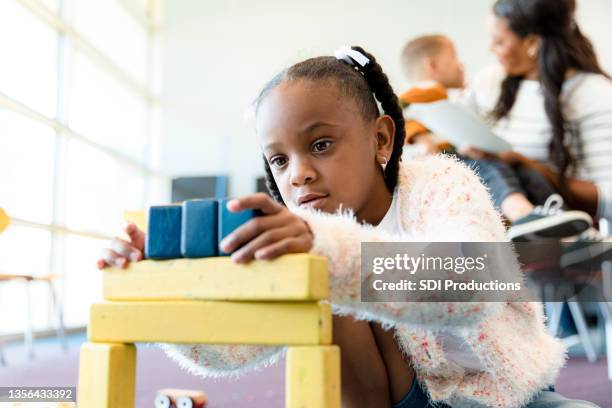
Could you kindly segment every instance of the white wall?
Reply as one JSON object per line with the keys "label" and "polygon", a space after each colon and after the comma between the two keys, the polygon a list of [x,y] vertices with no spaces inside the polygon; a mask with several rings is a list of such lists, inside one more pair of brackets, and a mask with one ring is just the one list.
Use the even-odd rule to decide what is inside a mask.
{"label": "white wall", "polygon": [[[172,175],[225,173],[231,175],[231,194],[238,195],[253,191],[255,177],[263,174],[261,159],[254,136],[253,123],[244,119],[248,106],[263,85],[282,68],[309,56],[330,55],[339,44],[361,45],[376,56],[399,92],[405,84],[399,63],[399,53],[406,40],[416,35],[435,32],[447,34],[456,41],[460,56],[464,60],[469,76],[493,59],[488,52],[488,37],[485,24],[493,0],[311,0],[305,1],[267,0],[250,1],[246,0],[166,0],[163,5],[161,41],[163,49],[163,98],[164,102],[162,167]],[[612,15],[612,2],[605,0],[579,0],[579,19],[585,32],[591,35],[605,67],[612,72],[612,38],[609,20]]]}

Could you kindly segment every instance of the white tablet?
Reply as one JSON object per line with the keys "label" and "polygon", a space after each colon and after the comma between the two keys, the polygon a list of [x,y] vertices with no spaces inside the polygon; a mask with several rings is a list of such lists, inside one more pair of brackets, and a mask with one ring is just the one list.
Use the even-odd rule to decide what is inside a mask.
{"label": "white tablet", "polygon": [[463,106],[452,103],[447,100],[428,103],[413,103],[403,110],[406,118],[420,122],[434,134],[458,147],[468,145],[486,152],[497,153],[513,149],[508,142],[494,134],[488,126],[476,115]]}

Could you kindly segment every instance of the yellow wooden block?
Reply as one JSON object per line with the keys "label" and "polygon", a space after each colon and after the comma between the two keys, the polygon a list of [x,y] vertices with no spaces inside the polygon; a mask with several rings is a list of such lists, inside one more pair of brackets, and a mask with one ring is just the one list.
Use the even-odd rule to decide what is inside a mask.
{"label": "yellow wooden block", "polygon": [[8,216],[5,211],[1,208],[0,209],[0,233],[2,233],[8,226],[10,222],[10,220]]}
{"label": "yellow wooden block", "polygon": [[133,222],[139,229],[146,232],[147,230],[147,224],[146,213],[143,211],[124,211],[123,216],[125,221]]}
{"label": "yellow wooden block", "polygon": [[327,258],[305,254],[294,254],[280,257],[272,261],[254,261],[244,265],[234,264],[229,257],[216,257],[196,259],[179,259],[164,261],[154,261],[150,260],[134,263],[125,269],[109,269],[104,271],[103,276],[104,298],[108,300],[190,300],[197,299],[220,300],[247,300],[251,301],[268,300],[316,300],[328,298]]}
{"label": "yellow wooden block", "polygon": [[133,408],[135,399],[136,363],[136,348],[131,344],[108,344],[84,343],[81,348],[79,367],[79,382],[77,392],[77,403],[79,407],[88,408]]}
{"label": "yellow wooden block", "polygon": [[251,344],[274,345],[294,344],[298,345],[331,344],[331,309],[329,304],[312,302],[288,303],[275,302],[263,303],[192,301],[158,302],[153,301],[143,302],[111,302],[92,305],[88,330],[89,340],[95,342],[120,342],[124,343],[143,342],[192,343],[217,344]]}
{"label": "yellow wooden block", "polygon": [[286,408],[340,408],[341,398],[340,355],[340,349],[336,346],[311,346],[307,347],[291,347],[288,351],[286,363]]}

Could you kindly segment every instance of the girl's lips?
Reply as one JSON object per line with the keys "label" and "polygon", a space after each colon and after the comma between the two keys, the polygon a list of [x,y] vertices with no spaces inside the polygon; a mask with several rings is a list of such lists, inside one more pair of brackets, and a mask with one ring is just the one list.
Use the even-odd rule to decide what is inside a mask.
{"label": "girl's lips", "polygon": [[327,199],[327,196],[320,196],[322,197],[317,197],[304,202],[298,205],[301,207],[310,208],[320,209],[325,203]]}

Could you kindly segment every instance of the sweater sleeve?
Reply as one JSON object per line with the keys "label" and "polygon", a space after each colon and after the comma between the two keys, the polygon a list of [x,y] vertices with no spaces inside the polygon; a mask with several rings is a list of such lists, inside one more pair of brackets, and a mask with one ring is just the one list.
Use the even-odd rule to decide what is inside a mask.
{"label": "sweater sleeve", "polygon": [[216,345],[194,344],[158,344],[171,360],[173,360],[182,368],[197,376],[218,378],[225,377],[236,378],[248,372],[274,364],[282,354],[285,347],[241,345]]}
{"label": "sweater sleeve", "polygon": [[[314,243],[311,253],[327,257],[329,264],[330,301],[336,314],[350,314],[362,319],[375,320],[390,325],[405,323],[432,329],[451,326],[468,328],[477,325],[486,318],[496,313],[504,303],[473,302],[361,302],[361,242],[403,242],[464,241],[504,241],[504,231],[486,190],[472,170],[453,160],[439,156],[415,160],[407,172],[400,174],[401,216],[415,233],[396,236],[375,230],[372,226],[359,224],[350,213],[329,214],[301,209],[291,209],[309,223],[314,235]],[[165,344],[161,346],[169,357],[194,374],[209,377],[235,376],[275,362],[283,351],[282,347],[230,345],[192,345]]]}
{"label": "sweater sleeve", "polygon": [[573,93],[568,96],[567,114],[571,117],[570,122],[570,127],[576,149],[574,153],[577,164],[577,177],[591,182],[596,186],[598,193],[598,204],[597,217],[605,218],[612,222],[612,147],[612,94],[612,81],[602,76],[593,74],[587,74],[578,85]]}
{"label": "sweater sleeve", "polygon": [[506,241],[499,216],[494,209],[487,191],[472,171],[454,160],[437,156],[423,159],[410,166],[413,174],[400,176],[400,183],[409,184],[401,186],[399,194],[403,196],[400,202],[400,217],[408,222],[413,233],[394,236],[376,230],[371,226],[359,224],[351,214],[325,214],[318,211],[294,209],[309,224],[314,236],[314,246],[311,252],[328,258],[330,279],[330,300],[338,314],[351,314],[363,319],[376,320],[388,325],[403,324],[426,326],[432,329],[453,326],[466,328],[476,325],[499,309],[501,303],[480,302],[428,302],[419,300],[400,302],[361,302],[361,285],[372,278],[372,271],[361,271],[361,242],[398,242],[473,241],[477,242]]}

